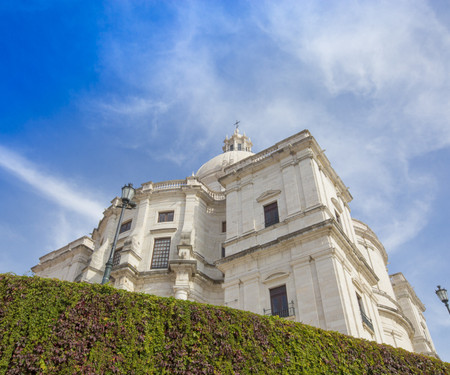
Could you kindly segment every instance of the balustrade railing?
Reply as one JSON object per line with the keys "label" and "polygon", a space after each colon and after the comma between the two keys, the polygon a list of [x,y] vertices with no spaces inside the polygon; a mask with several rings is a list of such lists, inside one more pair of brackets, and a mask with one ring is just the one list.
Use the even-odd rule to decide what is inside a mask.
{"label": "balustrade railing", "polygon": [[169,180],[171,181],[166,181],[153,184],[153,189],[156,190],[161,190],[177,188],[184,186],[187,186],[186,180]]}
{"label": "balustrade railing", "polygon": [[282,309],[273,310],[271,309],[263,309],[263,314],[267,316],[273,316],[286,317],[295,316],[295,310],[294,303],[295,302],[291,301],[286,308]]}
{"label": "balustrade railing", "polygon": [[[157,191],[165,190],[178,189],[183,187],[190,186],[186,180],[168,180],[170,181],[165,181],[157,183],[147,183],[143,184],[143,191],[154,190],[159,190]],[[194,185],[198,186],[200,185],[202,190],[211,197],[215,200],[225,200],[225,194],[220,192],[216,192],[211,190],[206,186],[199,182]]]}

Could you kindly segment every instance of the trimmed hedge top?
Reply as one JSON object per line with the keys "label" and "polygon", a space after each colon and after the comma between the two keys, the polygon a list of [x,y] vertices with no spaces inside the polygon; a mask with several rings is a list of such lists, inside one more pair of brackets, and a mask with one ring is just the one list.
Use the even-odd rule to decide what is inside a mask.
{"label": "trimmed hedge top", "polygon": [[330,374],[450,374],[450,364],[425,356],[328,331],[274,317],[266,317],[238,310],[118,290],[108,286],[66,282],[35,277],[20,277],[8,274],[0,274],[0,374]]}

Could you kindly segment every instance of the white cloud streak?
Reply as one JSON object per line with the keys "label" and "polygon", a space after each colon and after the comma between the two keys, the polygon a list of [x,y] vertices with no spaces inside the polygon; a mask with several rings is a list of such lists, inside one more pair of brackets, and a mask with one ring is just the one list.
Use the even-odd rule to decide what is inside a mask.
{"label": "white cloud streak", "polygon": [[101,216],[103,209],[102,205],[93,199],[87,198],[87,194],[75,186],[69,186],[67,182],[42,172],[40,168],[16,153],[0,145],[0,167],[26,183],[37,192],[43,195],[49,200],[64,208],[83,216],[91,220],[98,220]]}
{"label": "white cloud streak", "polygon": [[[154,158],[170,160],[177,164],[185,163],[188,155],[211,152],[211,147],[230,131],[234,119],[241,120],[242,128],[254,140],[256,151],[307,127],[327,151],[327,155],[355,197],[353,208],[379,234],[389,251],[412,239],[427,223],[436,192],[437,177],[433,171],[419,172],[414,168],[413,159],[450,146],[450,42],[449,29],[440,22],[428,4],[422,1],[374,2],[347,1],[328,4],[312,1],[288,1],[254,3],[243,9],[238,19],[229,15],[226,9],[194,2],[173,5],[178,16],[161,48],[156,50],[140,22],[136,21],[142,36],[131,43],[110,37],[104,43],[104,60],[109,61],[108,70],[141,93],[135,97],[112,100],[112,106],[97,106],[111,118],[119,114],[121,123],[133,122],[136,129],[147,131],[151,126],[153,138],[161,140],[164,134],[170,134],[170,143],[161,151],[156,143],[149,147],[142,138],[139,146],[157,150]],[[126,10],[128,17],[139,18],[128,3]],[[220,153],[220,143],[215,149]]]}

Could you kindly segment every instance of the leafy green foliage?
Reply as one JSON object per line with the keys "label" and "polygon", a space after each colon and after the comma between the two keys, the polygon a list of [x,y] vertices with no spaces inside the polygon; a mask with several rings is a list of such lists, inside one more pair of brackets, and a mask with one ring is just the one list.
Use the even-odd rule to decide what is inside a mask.
{"label": "leafy green foliage", "polygon": [[65,282],[35,277],[20,277],[4,273],[0,278],[0,374],[234,374],[322,374],[329,373],[352,374],[450,374],[450,364],[425,356],[328,331],[276,318],[265,317],[237,310],[123,291],[107,286]]}

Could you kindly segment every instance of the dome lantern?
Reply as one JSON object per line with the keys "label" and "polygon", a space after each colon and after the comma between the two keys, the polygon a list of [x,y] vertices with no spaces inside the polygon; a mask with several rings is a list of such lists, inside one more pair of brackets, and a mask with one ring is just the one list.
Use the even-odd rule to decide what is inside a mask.
{"label": "dome lantern", "polygon": [[239,130],[237,125],[236,128],[233,134],[230,138],[226,137],[224,141],[223,151],[225,152],[234,151],[242,151],[251,152],[252,144],[251,139],[244,134],[246,133],[240,135]]}
{"label": "dome lantern", "polygon": [[251,150],[252,148],[252,143],[249,137],[245,134],[240,134],[237,124],[237,121],[235,131],[231,137],[226,137],[224,141],[223,152],[205,163],[201,166],[195,175],[198,179],[200,181],[209,187],[212,191],[221,191],[224,189],[218,181],[219,178],[224,175],[224,169],[229,166],[242,160],[250,156],[254,155]]}

